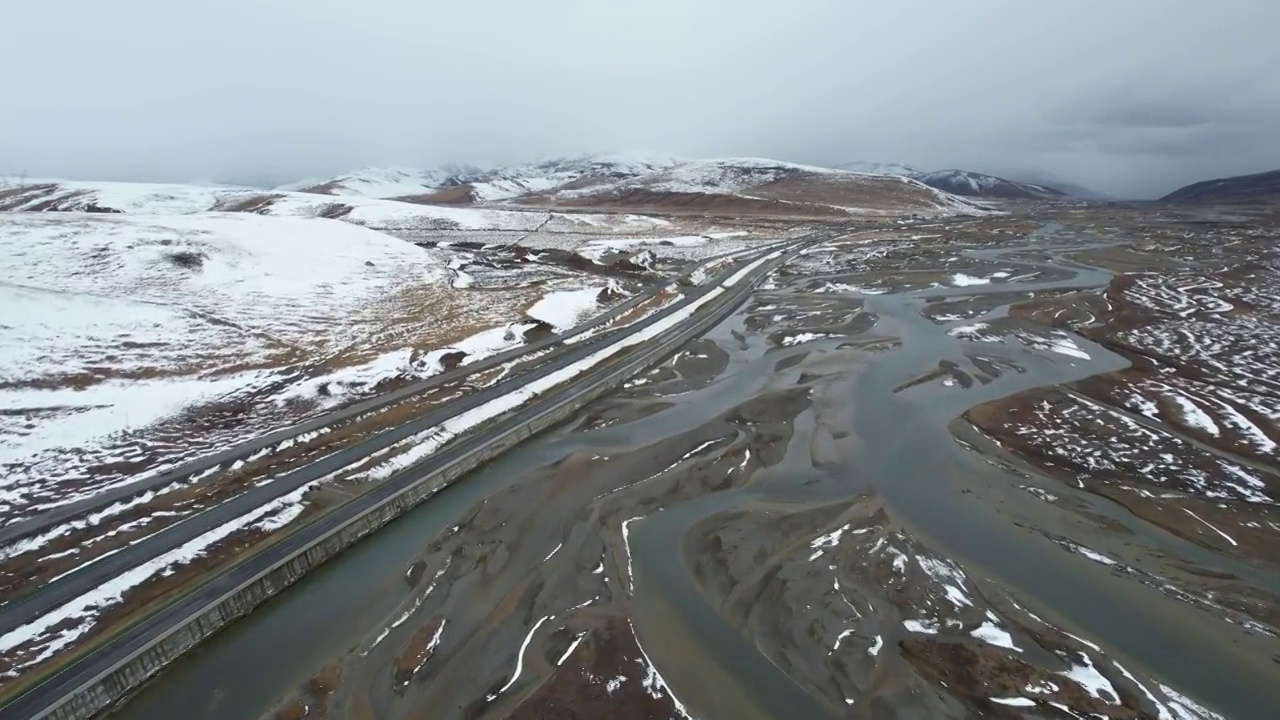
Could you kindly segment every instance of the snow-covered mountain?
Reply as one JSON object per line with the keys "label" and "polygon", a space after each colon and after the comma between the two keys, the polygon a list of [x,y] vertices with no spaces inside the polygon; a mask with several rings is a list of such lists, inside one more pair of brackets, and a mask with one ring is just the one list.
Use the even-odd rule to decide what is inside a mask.
{"label": "snow-covered mountain", "polygon": [[587,154],[486,170],[470,166],[451,165],[425,170],[397,167],[363,169],[322,181],[311,180],[280,186],[277,190],[391,199],[424,204],[469,204],[501,202],[532,193],[539,193],[572,183],[587,184],[637,176],[673,166],[682,161],[669,155],[633,152],[627,153]]}
{"label": "snow-covered mountain", "polygon": [[637,208],[766,214],[831,215],[863,214],[876,215],[916,214],[934,215],[979,212],[979,208],[959,198],[899,175],[877,175],[757,158],[722,158],[683,162],[664,169],[606,183],[565,186],[540,195],[522,198],[520,202],[580,207]]}
{"label": "snow-covered mountain", "polygon": [[275,188],[284,191],[297,191],[342,196],[353,196],[386,199],[432,192],[446,184],[455,173],[453,168],[446,167],[430,170],[395,167],[365,168],[324,181],[305,181]]}
{"label": "snow-covered mountain", "polygon": [[498,168],[466,178],[462,184],[470,187],[475,202],[497,202],[514,199],[526,195],[542,193],[571,185],[584,187],[637,177],[671,168],[685,161],[668,155],[640,153],[611,153],[607,154],[589,154],[548,160],[516,166]]}
{"label": "snow-covered mountain", "polygon": [[832,168],[881,175],[897,175],[914,178],[924,174],[924,172],[911,166],[898,163],[883,163],[864,161],[853,161],[833,165]]}
{"label": "snow-covered mountain", "polygon": [[[692,211],[814,215],[875,214],[949,214],[980,211],[970,204],[905,178],[901,172],[877,173],[817,167],[760,158],[734,158],[686,160],[667,155],[646,153],[585,154],[465,174],[395,172],[392,176],[362,171],[371,186],[374,179],[390,178],[380,186],[378,192],[401,201],[431,205],[465,205],[622,209],[668,212]],[[312,192],[361,186],[347,176],[307,188]],[[409,188],[420,192],[388,195]],[[902,166],[883,166],[888,170],[907,170]]]}
{"label": "snow-covered mountain", "polygon": [[210,187],[170,184],[37,180],[18,185],[0,186],[0,211],[53,211],[167,215],[185,215],[212,211],[253,213],[259,215],[340,219],[354,224],[383,229],[468,229],[529,230],[546,220],[545,214],[482,208],[462,208],[422,205],[353,195],[333,196],[311,192],[296,192],[236,187]]}
{"label": "snow-covered mountain", "polygon": [[952,169],[929,172],[905,164],[855,161],[831,165],[835,168],[877,174],[903,175],[958,195],[978,197],[1021,199],[1049,199],[1064,196],[1098,200],[1113,199],[1106,195],[1080,186],[1041,176],[1037,173],[1015,174],[1018,179],[1009,179],[968,170]]}
{"label": "snow-covered mountain", "polygon": [[951,169],[927,173],[917,177],[920,181],[930,186],[953,194],[972,197],[1007,199],[1052,199],[1064,197],[1066,193],[1051,187],[1014,181],[991,175],[956,169]]}

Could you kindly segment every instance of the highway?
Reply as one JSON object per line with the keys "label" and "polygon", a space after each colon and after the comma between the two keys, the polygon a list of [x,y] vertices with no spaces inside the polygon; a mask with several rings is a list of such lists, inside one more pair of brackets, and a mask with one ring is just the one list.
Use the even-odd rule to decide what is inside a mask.
{"label": "highway", "polygon": [[[31,621],[128,570],[197,538],[207,532],[311,483],[344,469],[398,443],[435,428],[450,419],[574,363],[618,339],[620,333],[638,332],[662,318],[660,314],[654,314],[635,324],[568,346],[553,359],[527,372],[505,378],[497,384],[451,401],[437,410],[376,434],[358,443],[323,457],[303,467],[243,491],[222,502],[166,528],[118,552],[99,558],[0,606],[0,635]],[[674,311],[693,303],[719,285],[736,268],[730,267],[714,282],[705,283],[670,307]]]}
{"label": "highway", "polygon": [[[206,578],[203,584],[105,642],[0,708],[0,720],[30,720],[46,714],[68,696],[95,682],[226,596],[382,505],[437,471],[473,455],[553,407],[557,407],[588,391],[629,362],[636,362],[634,349],[596,367],[553,391],[444,446],[421,463],[396,474],[374,488],[310,522],[267,549]],[[384,432],[231,498],[127,548],[85,566],[0,609],[0,633],[8,632],[119,575],[247,512],[455,416],[565,368],[620,339],[638,333],[718,289],[722,292],[693,317],[728,313],[748,296],[753,286],[801,247],[797,242],[789,246],[790,252],[759,265],[738,283],[721,285],[755,261],[767,256],[767,250],[730,266],[710,281],[694,288],[677,303],[632,325],[563,348],[557,356],[524,373],[450,403],[446,407]],[[805,238],[813,243],[835,235],[825,232]],[[527,354],[532,348],[522,347],[519,354]]]}
{"label": "highway", "polygon": [[[35,516],[8,523],[0,528],[0,546],[49,530],[74,519],[104,510],[114,504],[124,502],[150,491],[185,482],[212,483],[237,462],[309,433],[334,428],[396,405],[440,387],[463,381],[472,376],[535,354],[557,349],[567,341],[608,323],[654,297],[666,283],[661,283],[564,332],[531,344],[523,345],[405,386],[325,413],[307,421],[271,432],[217,452],[188,461],[168,471],[152,475],[96,493],[91,497],[51,508]],[[727,254],[706,259],[705,264],[735,253]]]}
{"label": "highway", "polygon": [[115,503],[126,501],[139,495],[207,473],[201,482],[212,482],[218,477],[216,470],[226,468],[257,453],[308,433],[332,427],[402,402],[436,388],[454,383],[528,355],[556,348],[568,339],[593,329],[629,311],[655,295],[660,288],[653,288],[611,308],[607,312],[565,332],[534,343],[520,346],[455,369],[326,413],[310,420],[266,434],[216,453],[191,460],[171,470],[103,491],[85,499],[52,508],[36,516],[0,526],[0,545],[39,533],[76,518],[105,509]]}

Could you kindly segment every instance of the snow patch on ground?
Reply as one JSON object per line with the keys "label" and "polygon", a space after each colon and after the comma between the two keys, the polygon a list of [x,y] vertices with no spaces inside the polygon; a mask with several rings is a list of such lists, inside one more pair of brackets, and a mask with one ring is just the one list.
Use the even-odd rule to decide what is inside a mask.
{"label": "snow patch on ground", "polygon": [[903,627],[910,632],[926,634],[937,634],[939,631],[939,625],[935,620],[927,619],[911,619],[902,621]]}
{"label": "snow patch on ground", "polygon": [[1048,341],[1048,349],[1053,352],[1064,355],[1084,360],[1090,360],[1091,356],[1080,348],[1070,337],[1062,333],[1056,333]]}
{"label": "snow patch on ground", "polygon": [[1214,437],[1220,436],[1221,432],[1218,426],[1208,414],[1198,405],[1182,394],[1172,390],[1168,395],[1178,406],[1186,423]]}
{"label": "snow patch on ground", "polygon": [[[207,402],[253,386],[269,376],[264,373],[247,373],[207,379],[187,378],[103,382],[83,389],[68,388],[48,389],[0,390],[0,413],[31,414],[34,426],[19,433],[0,433],[0,465],[20,463],[37,454],[64,448],[82,448],[118,433],[147,426],[202,402]],[[5,488],[6,494],[17,489]]]}
{"label": "snow patch on ground", "polygon": [[962,589],[965,581],[965,575],[958,567],[949,561],[921,555],[916,557],[917,562],[924,571],[934,580],[943,586],[947,599],[958,609],[964,606],[973,606],[973,602],[969,599]]}
{"label": "snow patch on ground", "polygon": [[977,323],[955,327],[948,330],[948,335],[956,338],[968,340],[975,340],[986,337],[982,332],[990,327],[987,323],[979,322]]}
{"label": "snow patch on ground", "polygon": [[1087,654],[1080,652],[1079,656],[1084,662],[1080,664],[1073,663],[1070,670],[1058,673],[1075,681],[1087,692],[1092,696],[1108,704],[1119,705],[1119,696],[1112,684],[1096,669]]}
{"label": "snow patch on ground", "polygon": [[1179,720],[1226,720],[1225,716],[1207,709],[1189,698],[1160,683],[1160,690],[1171,699],[1168,708]]}
{"label": "snow patch on ground", "polygon": [[603,288],[599,287],[590,287],[584,289],[552,292],[545,295],[525,312],[528,316],[547,323],[558,331],[568,330],[599,311],[598,297]]}
{"label": "snow patch on ground", "polygon": [[992,281],[990,279],[973,276],[962,273],[956,273],[951,276],[951,283],[958,287],[962,287],[988,284]]}
{"label": "snow patch on ground", "polygon": [[996,698],[994,697],[989,699],[996,703],[1009,706],[1016,706],[1029,707],[1037,705],[1035,701],[1027,698],[1018,697]]}
{"label": "snow patch on ground", "polygon": [[784,338],[782,342],[782,346],[789,347],[798,345],[817,340],[830,338],[838,336],[827,333],[813,333],[802,333]]}
{"label": "snow patch on ground", "polygon": [[1022,650],[1014,644],[1012,637],[1009,633],[990,620],[990,618],[979,627],[973,630],[970,634],[973,637],[989,644],[1014,650],[1020,653]]}
{"label": "snow patch on ground", "polygon": [[808,560],[812,561],[821,556],[824,550],[836,547],[844,533],[849,530],[850,525],[846,524],[830,533],[820,536],[811,542],[810,547],[815,551]]}

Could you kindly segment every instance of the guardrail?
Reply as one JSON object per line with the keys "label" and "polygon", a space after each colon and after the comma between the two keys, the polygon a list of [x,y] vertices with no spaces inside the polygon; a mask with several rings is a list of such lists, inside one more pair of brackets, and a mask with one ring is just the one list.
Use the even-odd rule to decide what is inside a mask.
{"label": "guardrail", "polygon": [[[621,362],[590,373],[567,387],[536,402],[534,416],[524,417],[530,408],[513,411],[479,432],[389,479],[386,483],[296,530],[282,541],[226,570],[24,693],[0,709],[0,720],[81,720],[92,717],[144,683],[159,670],[219,630],[302,578],[305,574],[420,503],[475,468],[539,432],[563,421],[582,408],[725,319],[754,290],[754,279],[725,286],[725,293],[678,331],[631,352]],[[787,260],[786,255],[762,265],[761,277]]]}

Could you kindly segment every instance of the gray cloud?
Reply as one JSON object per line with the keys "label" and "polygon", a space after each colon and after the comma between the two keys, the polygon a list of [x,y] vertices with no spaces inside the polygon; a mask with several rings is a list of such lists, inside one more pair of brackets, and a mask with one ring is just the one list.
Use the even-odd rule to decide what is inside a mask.
{"label": "gray cloud", "polygon": [[196,6],[159,0],[22,4],[6,10],[0,41],[7,62],[0,83],[0,174],[183,181],[195,178],[271,182],[334,174],[367,164],[502,163],[591,150],[648,149],[689,156],[758,155],[821,163],[858,159],[1003,172],[1038,171],[1127,196],[1151,196],[1206,177],[1280,167],[1280,72],[1274,28],[1280,26],[1280,3],[1246,0],[1213,3],[1083,0],[1071,3],[805,0],[720,0],[695,3],[666,0],[627,5],[586,0],[491,0],[485,3],[232,0]]}

